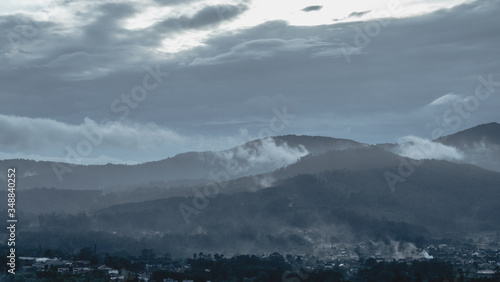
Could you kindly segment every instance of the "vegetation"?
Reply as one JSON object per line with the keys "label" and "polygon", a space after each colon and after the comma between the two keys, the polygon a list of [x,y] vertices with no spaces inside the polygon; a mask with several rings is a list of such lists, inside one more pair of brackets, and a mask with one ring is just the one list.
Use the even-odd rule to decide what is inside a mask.
{"label": "vegetation", "polygon": [[[90,260],[90,271],[78,274],[58,272],[58,268],[50,267],[42,271],[33,271],[25,266],[21,268],[15,276],[5,276],[2,281],[66,281],[77,282],[90,281],[94,282],[109,281],[110,275],[107,271],[96,268],[103,264],[122,273],[127,273],[126,281],[138,281],[140,277],[147,277],[153,281],[163,281],[163,279],[205,281],[294,281],[317,282],[340,281],[363,281],[367,282],[398,281],[495,281],[500,277],[500,267],[494,276],[487,278],[466,278],[462,269],[453,267],[450,263],[438,260],[388,261],[378,261],[373,258],[363,259],[353,263],[348,267],[357,269],[354,273],[348,273],[348,268],[343,267],[340,261],[326,263],[313,257],[306,257],[288,255],[284,256],[278,253],[273,253],[267,256],[243,255],[228,257],[218,254],[194,253],[191,258],[179,259],[173,259],[170,254],[158,255],[151,249],[143,249],[138,256],[103,253],[97,255],[90,247],[84,247],[72,254],[59,250],[40,250],[46,255],[57,255],[65,258],[70,261]],[[1,268],[5,271],[3,264]]]}

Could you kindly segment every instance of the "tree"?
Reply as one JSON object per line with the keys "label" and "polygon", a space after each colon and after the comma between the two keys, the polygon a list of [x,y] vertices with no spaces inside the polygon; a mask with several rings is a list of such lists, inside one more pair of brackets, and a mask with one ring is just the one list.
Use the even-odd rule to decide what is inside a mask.
{"label": "tree", "polygon": [[77,260],[85,260],[90,261],[94,252],[93,251],[90,247],[84,247],[80,249],[75,258]]}
{"label": "tree", "polygon": [[141,260],[148,263],[152,261],[154,259],[155,255],[153,251],[153,249],[143,249],[141,252]]}

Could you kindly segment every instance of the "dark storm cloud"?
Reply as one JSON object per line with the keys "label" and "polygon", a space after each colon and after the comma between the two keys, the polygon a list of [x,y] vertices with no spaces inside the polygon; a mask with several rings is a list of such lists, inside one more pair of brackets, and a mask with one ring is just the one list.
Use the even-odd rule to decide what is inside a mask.
{"label": "dark storm cloud", "polygon": [[184,5],[187,4],[194,2],[199,2],[202,0],[155,0],[153,1],[159,4],[159,5],[166,6]]}
{"label": "dark storm cloud", "polygon": [[367,11],[357,12],[353,12],[348,15],[348,18],[356,17],[360,17],[364,15],[365,15],[370,12],[369,10]]}
{"label": "dark storm cloud", "polygon": [[217,25],[225,21],[231,20],[248,9],[248,7],[244,5],[235,6],[231,5],[217,5],[213,6],[206,6],[191,17],[183,16],[176,18],[169,18],[161,22],[156,24],[153,28],[154,31],[162,33],[168,33],[174,31],[180,31],[184,29],[196,29],[208,27],[213,25]]}
{"label": "dark storm cloud", "polygon": [[209,6],[204,8],[195,14],[192,20],[194,28],[198,27],[202,27],[207,25],[211,25],[219,22],[229,20],[237,16],[246,11],[248,7],[244,5],[235,6],[231,5],[219,5],[215,6]]}
{"label": "dark storm cloud", "polygon": [[[48,20],[38,27],[36,35],[24,41],[15,52],[6,36],[0,36],[0,81],[1,85],[0,126],[11,135],[0,138],[0,144],[13,150],[34,152],[41,148],[26,141],[14,145],[27,137],[19,132],[29,129],[41,144],[55,144],[48,133],[60,138],[49,152],[59,152],[61,147],[79,141],[81,128],[99,128],[95,124],[104,118],[117,119],[119,115],[110,108],[113,101],[131,93],[148,73],[144,67],[158,68],[171,74],[131,111],[121,129],[96,153],[113,155],[111,148],[137,148],[150,145],[158,151],[164,140],[174,140],[171,147],[161,149],[170,153],[184,151],[190,143],[184,140],[200,140],[197,145],[203,150],[215,144],[226,148],[221,141],[246,129],[254,138],[261,129],[270,127],[270,120],[284,109],[295,117],[280,133],[327,135],[355,139],[366,142],[394,141],[398,136],[410,134],[428,137],[434,127],[441,126],[446,105],[429,105],[450,92],[463,97],[474,94],[478,75],[493,74],[495,82],[500,80],[500,71],[495,59],[499,57],[500,41],[498,34],[500,4],[495,1],[482,1],[413,18],[338,24],[327,26],[291,26],[283,22],[270,22],[233,33],[210,38],[203,46],[182,52],[170,57],[161,52],[161,43],[165,38],[191,30],[209,30],[222,21],[231,20],[245,11],[245,6],[205,7],[189,16],[173,17],[139,30],[129,30],[124,27],[124,21],[138,14],[141,7],[127,4],[99,5],[78,15],[81,25],[74,27]],[[472,123],[488,122],[497,115],[499,103],[498,90],[463,122],[463,128]],[[17,15],[0,17],[0,35],[15,31],[20,19]],[[139,135],[150,136],[151,142],[141,142]],[[73,134],[63,135],[65,128]],[[15,116],[28,118],[16,121]],[[159,136],[153,132],[165,132]]]}
{"label": "dark storm cloud", "polygon": [[305,8],[301,10],[305,12],[318,11],[322,9],[322,6],[307,6],[309,7],[305,7]]}
{"label": "dark storm cloud", "polygon": [[81,13],[80,18],[92,18],[97,12],[98,16],[89,24],[82,29],[84,34],[91,44],[105,44],[109,41],[113,41],[113,37],[127,32],[121,28],[121,20],[131,17],[137,12],[133,5],[129,4],[108,3],[108,4],[99,5],[96,9],[90,12]]}

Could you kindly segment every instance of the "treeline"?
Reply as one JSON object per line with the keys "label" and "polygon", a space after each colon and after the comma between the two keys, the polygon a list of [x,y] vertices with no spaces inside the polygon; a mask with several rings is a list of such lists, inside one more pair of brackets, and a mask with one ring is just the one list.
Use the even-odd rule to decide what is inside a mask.
{"label": "treeline", "polygon": [[355,278],[360,281],[372,282],[385,281],[422,281],[426,280],[431,281],[453,281],[455,277],[454,269],[452,265],[448,263],[436,260],[426,261],[414,261],[409,265],[404,262],[398,262],[394,261],[390,262],[381,262],[377,263],[376,259],[370,258],[364,262],[364,267],[360,268]]}
{"label": "treeline", "polygon": [[[24,273],[19,273],[12,275],[0,276],[0,281],[13,282],[39,282],[37,281],[44,282],[109,282],[110,278],[108,274],[104,271],[98,270],[97,269],[81,275],[75,275],[67,273],[63,274],[54,270],[36,272]],[[137,280],[131,280],[134,281],[139,281]]]}
{"label": "treeline", "polygon": [[171,269],[155,270],[152,275],[153,281],[161,281],[168,278],[177,280],[190,279],[197,281],[238,281],[244,278],[249,279],[249,281],[281,281],[284,273],[293,269],[289,262],[285,261],[284,257],[277,253],[274,253],[266,257],[258,257],[254,255],[242,255],[230,258],[226,258],[222,255],[217,254],[212,257],[210,254],[206,255],[200,253],[185,261],[189,268],[181,273]]}
{"label": "treeline", "polygon": [[254,255],[242,255],[230,258],[225,258],[219,255],[212,256],[201,254],[185,261],[191,267],[183,273],[166,270],[158,270],[153,272],[152,279],[157,282],[168,278],[180,281],[184,279],[190,279],[196,281],[292,281],[313,282],[356,281],[371,282],[385,282],[389,281],[400,282],[426,281],[431,282],[451,281],[474,282],[487,282],[500,281],[500,267],[494,276],[485,278],[465,278],[463,269],[456,269],[450,263],[438,260],[421,261],[415,260],[409,263],[393,261],[389,262],[377,262],[374,258],[360,259],[358,271],[352,275],[347,275],[347,269],[340,267],[340,262],[333,264],[325,264],[320,261],[313,267],[307,266],[299,255],[295,257],[288,255],[284,257],[276,252],[266,257],[258,257]]}
{"label": "treeline", "polygon": [[[89,212],[115,205],[134,202],[139,202],[178,196],[188,196],[192,191],[184,186],[174,187],[164,187],[166,184],[152,182],[146,187],[138,187],[127,189],[124,186],[120,191],[84,190],[60,189],[43,187],[17,191],[18,203],[17,207],[21,212],[38,214],[43,213],[62,212],[73,213]],[[0,196],[3,200],[7,198],[7,190],[0,191]],[[7,209],[7,202],[0,201],[0,209]]]}
{"label": "treeline", "polygon": [[[214,255],[201,253],[193,254],[191,258],[180,258],[174,259],[170,254],[158,255],[151,249],[143,249],[139,254],[134,256],[115,253],[95,253],[91,247],[85,247],[73,253],[51,249],[41,250],[45,256],[56,256],[68,260],[89,260],[94,271],[83,274],[67,274],[58,273],[56,268],[49,268],[45,271],[37,272],[20,271],[14,276],[5,276],[2,281],[70,281],[74,282],[87,281],[109,281],[108,273],[95,269],[100,265],[104,264],[114,269],[125,271],[130,274],[127,281],[138,281],[139,274],[148,272],[152,281],[162,281],[166,279],[172,279],[176,281],[191,280],[198,282],[213,281],[260,281],[264,282],[289,281],[314,282],[357,281],[369,282],[396,281],[427,281],[431,282],[452,281],[462,281],[466,282],[483,281],[487,282],[500,281],[500,267],[495,275],[488,278],[465,278],[463,270],[454,268],[449,262],[435,260],[404,262],[394,261],[384,262],[378,262],[373,258],[361,259],[347,268],[343,266],[341,261],[335,261],[326,263],[310,256],[305,257],[279,254],[275,253],[266,256],[248,255],[240,255],[229,257],[219,254]],[[348,272],[355,265],[356,272]],[[4,262],[0,267],[5,274]]]}

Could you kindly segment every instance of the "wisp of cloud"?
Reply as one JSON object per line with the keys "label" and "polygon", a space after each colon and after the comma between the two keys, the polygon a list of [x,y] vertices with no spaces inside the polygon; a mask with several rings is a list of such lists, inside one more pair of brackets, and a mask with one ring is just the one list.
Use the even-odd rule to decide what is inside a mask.
{"label": "wisp of cloud", "polygon": [[393,149],[393,153],[403,156],[418,160],[425,159],[433,159],[454,161],[455,160],[462,160],[464,157],[463,153],[456,148],[439,143],[426,139],[414,136],[408,136],[398,139],[398,146]]}

